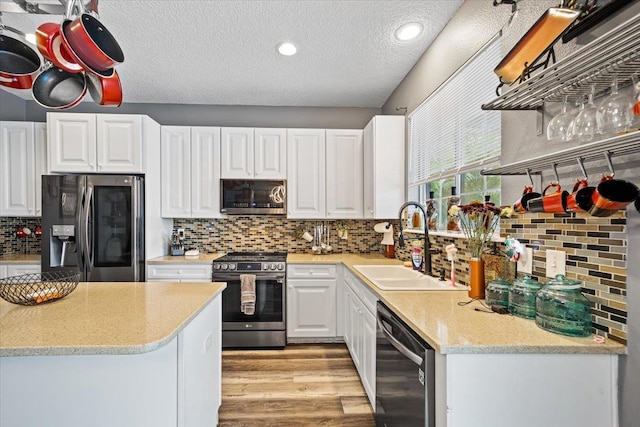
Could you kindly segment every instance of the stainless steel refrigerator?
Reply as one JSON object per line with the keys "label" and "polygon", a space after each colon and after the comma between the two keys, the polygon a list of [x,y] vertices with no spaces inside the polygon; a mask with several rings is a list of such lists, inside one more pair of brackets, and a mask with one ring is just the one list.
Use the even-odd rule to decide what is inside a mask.
{"label": "stainless steel refrigerator", "polygon": [[139,176],[109,175],[45,175],[42,181],[42,272],[77,271],[82,272],[81,281],[145,281],[144,254],[144,178]]}

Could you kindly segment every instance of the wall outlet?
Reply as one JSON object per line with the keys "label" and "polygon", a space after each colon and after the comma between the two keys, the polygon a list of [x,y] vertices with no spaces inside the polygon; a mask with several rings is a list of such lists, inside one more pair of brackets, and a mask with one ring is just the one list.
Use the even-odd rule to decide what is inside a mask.
{"label": "wall outlet", "polygon": [[566,254],[564,251],[550,250],[546,250],[546,277],[553,278],[559,274],[566,275]]}
{"label": "wall outlet", "polygon": [[178,230],[177,228],[177,233],[178,237],[180,240],[184,240],[185,238],[185,229],[179,228]]}
{"label": "wall outlet", "polygon": [[533,258],[533,249],[529,247],[525,247],[526,254],[517,263],[517,271],[523,273],[532,274]]}

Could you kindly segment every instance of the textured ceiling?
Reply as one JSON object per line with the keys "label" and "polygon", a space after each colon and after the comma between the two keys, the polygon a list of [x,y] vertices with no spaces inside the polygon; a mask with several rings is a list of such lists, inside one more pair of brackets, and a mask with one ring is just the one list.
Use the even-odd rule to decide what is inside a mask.
{"label": "textured ceiling", "polygon": [[[386,100],[459,7],[463,0],[382,1],[348,0],[245,0],[181,0],[100,0],[100,19],[117,39],[125,54],[125,62],[117,67],[123,85],[124,102],[133,103],[354,107],[380,107]],[[61,16],[47,15],[4,14],[4,23],[30,33],[42,22],[60,22]],[[397,41],[394,31],[405,22],[419,21],[426,30],[414,41]],[[290,58],[276,53],[276,44],[289,40],[297,45],[298,53]],[[26,99],[30,99],[30,91],[11,91]]]}

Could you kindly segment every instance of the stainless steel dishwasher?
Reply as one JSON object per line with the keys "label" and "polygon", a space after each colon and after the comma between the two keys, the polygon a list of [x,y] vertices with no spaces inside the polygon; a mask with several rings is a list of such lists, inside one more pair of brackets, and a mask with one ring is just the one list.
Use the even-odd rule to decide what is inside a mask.
{"label": "stainless steel dishwasher", "polygon": [[378,302],[377,313],[378,332],[376,347],[376,411],[375,415],[376,425],[380,427],[435,427],[435,354],[434,350],[383,303]]}

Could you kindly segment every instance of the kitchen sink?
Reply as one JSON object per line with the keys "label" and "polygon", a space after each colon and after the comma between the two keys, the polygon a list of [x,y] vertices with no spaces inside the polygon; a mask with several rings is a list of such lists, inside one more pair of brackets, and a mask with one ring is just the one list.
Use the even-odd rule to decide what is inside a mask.
{"label": "kitchen sink", "polygon": [[449,280],[442,281],[435,277],[429,276],[415,270],[399,265],[354,265],[354,268],[363,275],[377,287],[382,290],[398,291],[415,290],[435,290],[439,291],[454,290],[466,290],[466,287],[458,284],[452,288]]}

